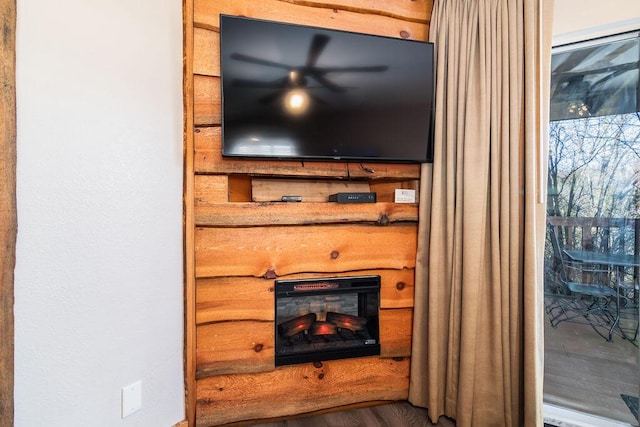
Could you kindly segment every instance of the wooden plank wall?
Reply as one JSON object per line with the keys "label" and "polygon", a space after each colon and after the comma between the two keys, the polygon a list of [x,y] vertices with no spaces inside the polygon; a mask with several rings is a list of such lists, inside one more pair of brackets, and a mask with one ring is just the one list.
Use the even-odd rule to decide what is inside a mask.
{"label": "wooden plank wall", "polygon": [[[432,0],[327,0],[321,1],[269,0],[184,0],[185,68],[185,281],[186,333],[185,356],[187,417],[190,425],[206,426],[248,422],[355,405],[407,398],[411,345],[414,272],[419,206],[393,203],[393,188],[417,188],[421,171],[418,165],[376,164],[374,173],[351,163],[330,162],[255,161],[221,158],[221,113],[219,47],[219,14],[227,14],[426,41]],[[274,279],[355,275],[378,274],[382,279],[380,322],[381,356],[274,367]],[[378,196],[378,204],[341,205],[320,200],[289,204],[261,201],[252,195],[252,187],[264,189],[265,180],[274,179],[273,185],[300,184],[301,179],[321,192],[348,178],[370,187]]]}
{"label": "wooden plank wall", "polygon": [[14,417],[14,309],[14,274],[17,226],[16,189],[16,119],[15,54],[16,0],[0,0],[0,23],[3,29],[3,35],[0,41],[0,80],[3,84],[0,88],[0,245],[0,315],[0,426],[12,426]]}

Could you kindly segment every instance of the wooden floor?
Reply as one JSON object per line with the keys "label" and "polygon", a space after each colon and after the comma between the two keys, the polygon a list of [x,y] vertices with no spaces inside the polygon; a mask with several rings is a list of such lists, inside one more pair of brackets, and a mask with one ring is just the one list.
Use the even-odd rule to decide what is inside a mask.
{"label": "wooden floor", "polygon": [[455,427],[455,423],[443,416],[437,424],[432,424],[428,419],[426,409],[416,407],[406,402],[394,403],[325,414],[309,417],[290,419],[283,421],[256,425],[256,427],[425,427],[429,426],[440,427]]}
{"label": "wooden floor", "polygon": [[589,325],[564,322],[553,328],[547,320],[545,324],[545,364],[544,399],[546,403],[633,425],[639,424],[620,396],[624,394],[638,397],[640,390],[640,367],[639,362],[640,350],[630,342],[615,335],[612,342],[608,342],[594,331]]}

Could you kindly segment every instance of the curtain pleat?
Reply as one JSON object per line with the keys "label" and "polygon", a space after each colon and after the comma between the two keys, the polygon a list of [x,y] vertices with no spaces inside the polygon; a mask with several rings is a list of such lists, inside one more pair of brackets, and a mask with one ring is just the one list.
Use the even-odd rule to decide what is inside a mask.
{"label": "curtain pleat", "polygon": [[543,70],[550,56],[549,15],[552,0],[435,0],[430,27],[430,38],[436,49],[436,73],[435,148],[433,165],[423,165],[420,200],[420,218],[416,273],[413,342],[409,399],[414,404],[428,408],[433,423],[442,415],[454,418],[459,426],[536,426],[542,419],[542,255],[544,231],[544,198],[540,195],[544,173],[544,113],[548,100]]}

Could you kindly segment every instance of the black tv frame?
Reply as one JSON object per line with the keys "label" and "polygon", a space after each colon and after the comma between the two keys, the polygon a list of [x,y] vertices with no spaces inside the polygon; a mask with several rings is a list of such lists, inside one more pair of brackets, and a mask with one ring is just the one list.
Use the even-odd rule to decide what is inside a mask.
{"label": "black tv frame", "polygon": [[[222,107],[222,155],[226,158],[247,159],[252,160],[271,159],[297,161],[309,161],[313,160],[324,161],[408,163],[429,163],[433,161],[435,88],[434,45],[429,42],[410,40],[331,29],[228,15],[220,15],[220,40]],[[230,81],[238,76],[231,76],[227,67],[232,62],[243,62],[246,67],[279,68],[271,66],[267,63],[277,63],[278,59],[270,58],[267,53],[263,55],[236,53],[237,58],[230,58],[225,45],[227,23],[239,22],[247,25],[268,28],[264,26],[285,30],[291,38],[299,31],[308,36],[311,33],[323,34],[329,37],[356,37],[374,44],[390,42],[397,50],[405,46],[421,45],[424,53],[431,55],[426,61],[428,65],[424,72],[428,77],[428,92],[425,104],[420,112],[426,114],[425,121],[427,130],[423,133],[425,141],[420,143],[420,153],[408,155],[404,154],[369,154],[364,152],[371,147],[360,147],[360,152],[347,152],[344,146],[349,147],[353,142],[349,141],[345,144],[340,140],[341,151],[330,152],[331,148],[328,143],[324,151],[293,153],[262,152],[254,151],[242,152],[232,151],[229,142],[230,127],[228,118],[232,115],[229,111],[229,99],[237,94],[231,94]],[[285,58],[278,61],[291,65],[296,60]],[[388,136],[387,140],[392,145],[396,143],[393,136]],[[237,60],[242,54],[252,60]],[[275,91],[279,89],[265,88],[265,92],[269,90]],[[313,76],[307,76],[307,81],[313,80]],[[383,120],[369,120],[376,123]],[[378,129],[383,131],[384,123]],[[266,64],[261,64],[259,60],[264,60]],[[268,122],[269,118],[265,116],[264,121]],[[280,128],[290,127],[288,124]],[[303,140],[303,145],[309,143]],[[292,120],[291,126],[296,125]]]}

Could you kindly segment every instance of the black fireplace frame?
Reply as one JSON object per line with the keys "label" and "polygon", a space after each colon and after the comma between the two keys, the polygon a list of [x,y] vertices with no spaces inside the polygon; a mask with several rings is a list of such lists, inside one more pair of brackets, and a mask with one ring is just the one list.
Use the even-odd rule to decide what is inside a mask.
{"label": "black fireplace frame", "polygon": [[[380,355],[379,328],[380,293],[380,276],[373,275],[369,276],[350,276],[279,280],[274,280],[275,301],[275,365],[280,366],[301,363]],[[335,295],[337,294],[357,294],[358,315],[367,319],[366,332],[371,339],[363,340],[357,343],[351,342],[349,346],[343,348],[311,349],[307,351],[297,351],[293,353],[286,353],[282,352],[284,338],[278,333],[278,298],[297,297],[303,298],[310,296]]]}

